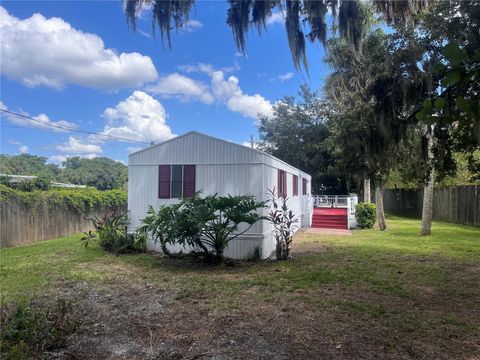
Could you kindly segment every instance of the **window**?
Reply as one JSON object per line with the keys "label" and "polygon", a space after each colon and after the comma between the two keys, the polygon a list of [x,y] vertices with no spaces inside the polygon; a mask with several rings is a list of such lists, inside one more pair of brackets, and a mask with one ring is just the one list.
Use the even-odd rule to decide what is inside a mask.
{"label": "window", "polygon": [[196,165],[159,165],[159,185],[158,198],[179,198],[192,196],[195,191],[195,183]]}
{"label": "window", "polygon": [[298,196],[298,176],[296,175],[292,175],[293,179],[293,196]]}
{"label": "window", "polygon": [[287,195],[287,174],[286,172],[282,170],[278,170],[277,176],[278,178],[278,197],[286,197]]}
{"label": "window", "polygon": [[302,179],[302,193],[303,195],[307,195],[307,181],[306,179]]}
{"label": "window", "polygon": [[181,198],[182,196],[183,188],[183,166],[181,165],[172,165],[172,169],[171,174],[172,172],[171,181],[171,197],[174,198]]}

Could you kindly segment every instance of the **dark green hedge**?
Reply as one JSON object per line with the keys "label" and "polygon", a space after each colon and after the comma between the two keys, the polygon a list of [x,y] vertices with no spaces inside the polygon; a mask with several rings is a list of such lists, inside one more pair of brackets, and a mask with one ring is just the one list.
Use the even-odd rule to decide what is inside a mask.
{"label": "dark green hedge", "polygon": [[88,213],[93,209],[99,207],[103,207],[126,206],[127,202],[127,193],[123,190],[117,189],[113,190],[101,191],[94,188],[76,188],[72,189],[60,188],[54,188],[45,191],[41,190],[36,190],[28,192],[13,189],[0,184],[0,201],[6,202],[11,201],[20,201],[26,204],[35,204],[42,203],[51,206],[62,206],[66,208],[71,209],[79,213]]}
{"label": "dark green hedge", "polygon": [[358,203],[356,207],[356,211],[355,215],[357,223],[358,228],[371,228],[374,226],[376,219],[376,208],[375,204],[371,203]]}

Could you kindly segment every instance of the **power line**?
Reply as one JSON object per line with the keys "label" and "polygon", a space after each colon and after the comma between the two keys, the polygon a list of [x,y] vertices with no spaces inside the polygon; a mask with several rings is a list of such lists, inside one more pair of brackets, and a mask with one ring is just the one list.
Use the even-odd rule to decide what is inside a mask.
{"label": "power line", "polygon": [[91,131],[86,130],[69,128],[69,127],[57,124],[53,124],[48,122],[33,118],[33,117],[18,113],[8,110],[4,109],[0,109],[0,111],[19,117],[42,124],[48,126],[61,129],[66,131],[85,134],[94,135],[105,137],[113,140],[122,141],[132,142],[144,144],[151,145],[151,143],[137,140],[120,137]]}

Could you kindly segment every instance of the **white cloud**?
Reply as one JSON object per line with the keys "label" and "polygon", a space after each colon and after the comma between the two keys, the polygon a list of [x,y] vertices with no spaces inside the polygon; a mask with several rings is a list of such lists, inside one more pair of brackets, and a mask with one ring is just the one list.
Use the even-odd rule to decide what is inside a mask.
{"label": "white cloud", "polygon": [[212,92],[217,99],[225,101],[228,108],[233,111],[241,114],[246,117],[250,117],[256,119],[259,113],[270,116],[272,113],[272,103],[259,94],[250,95],[244,94],[239,85],[239,80],[236,76],[231,76],[225,81],[223,72],[217,71],[212,76]]}
{"label": "white cloud", "polygon": [[[244,93],[240,87],[238,77],[232,75],[225,79],[225,73],[233,71],[238,68],[238,64],[224,70],[216,70],[213,65],[206,63],[197,63],[178,66],[179,70],[189,73],[197,72],[209,75],[211,79],[210,86],[200,81],[195,80],[187,76],[176,73],[169,74],[160,78],[155,84],[148,86],[145,90],[151,93],[167,98],[175,97],[183,101],[199,101],[206,104],[221,103],[225,104],[231,111],[237,112],[246,117],[257,118],[258,112],[270,116],[272,113],[272,103],[259,94],[248,95]],[[283,74],[282,79],[290,78],[294,74]]]}
{"label": "white cloud", "polygon": [[282,24],[286,23],[285,22],[285,14],[280,12],[274,12],[267,20],[267,25]]}
{"label": "white cloud", "polygon": [[242,91],[239,86],[239,79],[235,76],[231,76],[226,80],[225,80],[223,71],[217,71],[212,74],[211,85],[212,91],[216,99],[225,100],[234,96],[239,95],[243,92]]}
{"label": "white cloud", "polygon": [[103,116],[107,121],[103,133],[109,135],[127,138],[140,141],[162,141],[167,140],[175,136],[166,122],[167,113],[161,103],[146,93],[141,91],[134,91],[128,98],[120,102],[114,108],[108,108],[104,111]]}
{"label": "white cloud", "polygon": [[[244,141],[241,145],[251,148],[252,148],[252,144],[251,141]],[[260,146],[259,145],[255,140],[253,143],[253,148],[256,149]]]}
{"label": "white cloud", "polygon": [[188,73],[203,73],[212,76],[215,71],[221,71],[225,73],[231,73],[240,70],[240,66],[236,60],[233,65],[228,67],[224,67],[220,69],[216,69],[212,64],[208,63],[198,62],[198,63],[179,65],[177,68],[181,71]]}
{"label": "white cloud", "polygon": [[184,30],[186,32],[193,32],[198,30],[202,28],[203,26],[203,24],[199,21],[194,19],[190,19],[185,25]]}
{"label": "white cloud", "polygon": [[127,151],[129,155],[130,154],[138,151],[144,149],[143,147],[127,147]]}
{"label": "white cloud", "polygon": [[287,81],[293,78],[294,74],[291,72],[286,72],[288,73],[278,75],[274,77],[271,78],[270,81],[278,81],[276,80],[283,82]]}
{"label": "white cloud", "polygon": [[48,158],[49,162],[56,163],[62,163],[67,160],[67,156],[65,155],[53,155]]}
{"label": "white cloud", "polygon": [[62,19],[53,17],[48,19],[37,13],[28,18],[21,20],[9,14],[6,9],[0,6],[1,70],[8,78],[21,81],[25,86],[34,87],[42,85],[59,89],[68,84],[75,84],[88,87],[104,89],[115,89],[141,86],[145,82],[155,80],[158,75],[150,57],[135,53],[122,53],[118,54],[112,49],[106,48],[102,39],[97,35],[83,32],[74,28]]}
{"label": "white cloud", "polygon": [[156,83],[146,88],[146,90],[154,94],[159,95],[165,98],[171,98],[173,97],[181,99],[183,101],[200,101],[206,104],[213,104],[214,99],[207,86],[201,82],[192,79],[178,73],[173,73],[164,77],[160,77]]}
{"label": "white cloud", "polygon": [[102,149],[99,145],[95,144],[87,143],[82,142],[80,139],[70,136],[67,142],[56,146],[56,149],[66,153],[74,154],[72,153],[87,154],[94,154],[101,153]]}
{"label": "white cloud", "polygon": [[93,154],[85,154],[65,155],[53,155],[48,158],[48,161],[52,163],[55,163],[60,164],[67,160],[68,158],[77,157],[91,159],[97,157],[97,154],[91,153]]}
{"label": "white cloud", "polygon": [[260,95],[258,94],[253,95],[249,95],[241,94],[241,95],[232,97],[227,101],[227,105],[230,110],[241,113],[244,117],[250,117],[256,120],[259,113],[264,115],[271,116],[273,112],[271,103]]}
{"label": "white cloud", "polygon": [[[11,114],[3,112],[1,112],[2,116],[6,118],[10,122],[14,124],[26,127],[30,127],[51,130],[57,132],[65,132],[65,130],[54,126],[66,127],[70,129],[75,129],[79,126],[77,124],[63,120],[55,121],[51,121],[47,115],[42,113],[36,116],[32,116],[28,113],[20,110],[15,112],[32,118],[39,121],[36,121]],[[0,100],[0,109],[8,110],[8,107]]]}
{"label": "white cloud", "polygon": [[208,75],[212,75],[212,73],[216,70],[212,64],[199,62],[198,63],[190,64],[179,65],[178,68],[180,70],[187,73],[196,73],[194,72],[204,73]]}
{"label": "white cloud", "polygon": [[17,146],[19,153],[23,154],[28,153],[29,147],[25,145],[18,141],[12,140],[8,140],[8,143],[12,145]]}

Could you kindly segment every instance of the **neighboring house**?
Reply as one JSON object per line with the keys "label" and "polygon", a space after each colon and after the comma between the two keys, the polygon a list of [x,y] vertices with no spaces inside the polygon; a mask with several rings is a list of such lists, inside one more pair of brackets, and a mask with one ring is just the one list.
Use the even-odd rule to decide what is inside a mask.
{"label": "neighboring house", "polygon": [[[181,197],[192,195],[196,191],[202,191],[203,195],[217,194],[221,196],[252,194],[260,201],[267,200],[268,189],[275,189],[288,197],[288,204],[299,220],[299,225],[309,227],[311,223],[312,206],[311,189],[311,176],[270,155],[258,150],[195,132],[190,132],[129,155],[128,193],[129,231],[133,231],[141,225],[141,219],[145,217],[149,204],[158,209],[160,205],[176,203]],[[262,258],[268,258],[275,250],[275,241],[273,237],[273,226],[266,221],[260,221],[240,237],[230,242],[225,252],[226,256],[238,259],[252,257],[258,250]],[[148,245],[150,249],[161,249],[151,241]],[[265,208],[264,215],[269,211]]]}

